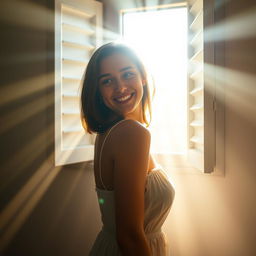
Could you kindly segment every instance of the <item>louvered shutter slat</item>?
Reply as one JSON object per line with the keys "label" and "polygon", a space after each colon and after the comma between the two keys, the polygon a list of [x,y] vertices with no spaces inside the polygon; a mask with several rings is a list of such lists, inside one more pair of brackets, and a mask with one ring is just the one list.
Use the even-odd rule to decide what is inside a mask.
{"label": "louvered shutter slat", "polygon": [[81,124],[80,117],[79,91],[86,66],[94,49],[100,45],[102,40],[102,4],[96,1],[90,0],[55,0],[57,14],[55,20],[55,161],[56,165],[60,165],[91,160],[93,159],[94,145],[95,136],[90,135],[85,132]]}
{"label": "louvered shutter slat", "polygon": [[190,50],[188,84],[188,160],[191,165],[202,172],[208,173],[214,170],[215,159],[214,152],[215,148],[214,141],[214,111],[212,107],[213,103],[213,84],[209,83],[207,71],[205,63],[211,61],[213,57],[212,51],[209,47],[210,44],[205,44],[203,31],[205,30],[206,22],[204,19],[204,12],[205,8],[203,0],[189,1],[191,6],[189,10],[191,19],[189,26],[191,38],[189,43],[191,47]]}

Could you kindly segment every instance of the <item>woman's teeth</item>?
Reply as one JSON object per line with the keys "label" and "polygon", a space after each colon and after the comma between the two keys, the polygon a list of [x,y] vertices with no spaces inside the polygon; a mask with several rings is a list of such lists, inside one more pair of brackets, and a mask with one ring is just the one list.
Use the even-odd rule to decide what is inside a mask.
{"label": "woman's teeth", "polygon": [[118,98],[115,99],[119,102],[123,102],[131,98],[132,96],[132,94],[122,97]]}

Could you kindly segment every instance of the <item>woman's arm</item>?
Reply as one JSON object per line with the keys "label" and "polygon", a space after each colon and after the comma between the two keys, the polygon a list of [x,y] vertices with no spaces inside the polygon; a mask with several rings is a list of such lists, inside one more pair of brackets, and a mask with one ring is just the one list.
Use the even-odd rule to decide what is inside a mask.
{"label": "woman's arm", "polygon": [[125,122],[116,130],[114,138],[115,142],[114,157],[114,180],[115,200],[116,230],[117,240],[122,256],[137,256],[150,256],[151,254],[150,250],[144,231],[144,199],[145,185],[148,166],[150,142],[150,134],[148,130],[138,123],[131,120]]}

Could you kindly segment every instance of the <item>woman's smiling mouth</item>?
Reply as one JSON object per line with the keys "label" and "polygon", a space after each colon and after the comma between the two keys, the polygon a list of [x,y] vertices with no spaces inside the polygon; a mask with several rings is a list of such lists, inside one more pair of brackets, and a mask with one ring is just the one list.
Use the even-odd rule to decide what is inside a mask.
{"label": "woman's smiling mouth", "polygon": [[132,98],[135,93],[132,93],[130,94],[116,98],[114,98],[115,101],[119,103],[126,103]]}

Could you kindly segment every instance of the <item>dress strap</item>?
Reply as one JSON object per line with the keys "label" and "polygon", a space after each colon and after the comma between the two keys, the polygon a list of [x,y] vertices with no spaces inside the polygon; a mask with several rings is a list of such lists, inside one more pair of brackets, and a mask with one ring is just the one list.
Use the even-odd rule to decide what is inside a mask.
{"label": "dress strap", "polygon": [[102,144],[101,147],[99,158],[99,175],[101,183],[106,191],[107,189],[104,184],[102,179],[101,172],[101,159],[104,146],[105,143],[107,138],[108,137],[110,133],[113,129],[115,127],[122,122],[126,120],[127,119],[124,119],[118,122],[110,128],[104,139]]}

